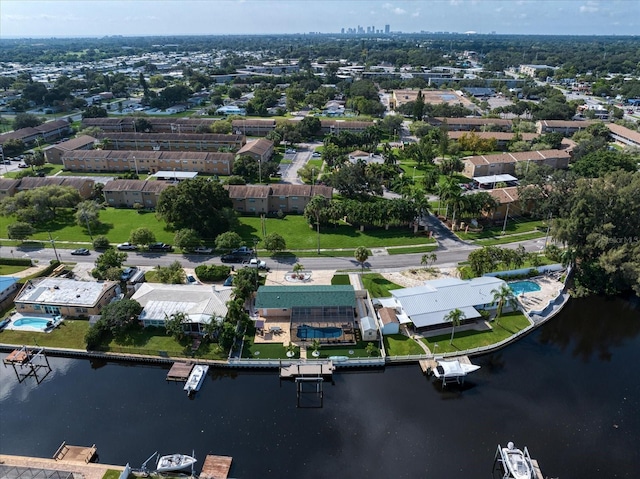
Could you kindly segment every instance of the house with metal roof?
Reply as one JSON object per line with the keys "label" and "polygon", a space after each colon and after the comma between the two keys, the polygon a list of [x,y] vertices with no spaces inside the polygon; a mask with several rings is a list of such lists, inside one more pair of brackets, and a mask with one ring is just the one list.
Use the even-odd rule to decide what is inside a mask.
{"label": "house with metal roof", "polygon": [[208,285],[185,285],[150,283],[142,283],[131,299],[135,300],[144,308],[139,317],[144,327],[153,326],[164,327],[166,318],[176,313],[186,313],[188,320],[184,327],[187,332],[202,333],[204,325],[227,315],[227,308],[226,303],[232,298],[232,287],[212,287]]}
{"label": "house with metal roof", "polygon": [[384,307],[392,308],[401,324],[413,324],[417,329],[434,327],[448,324],[445,318],[449,312],[455,309],[461,310],[467,320],[481,318],[480,310],[495,308],[492,291],[499,290],[502,285],[506,285],[506,281],[493,277],[480,277],[469,280],[463,280],[456,278],[446,278],[429,281],[425,281],[423,285],[407,288],[392,290],[390,298],[381,298],[377,300]]}

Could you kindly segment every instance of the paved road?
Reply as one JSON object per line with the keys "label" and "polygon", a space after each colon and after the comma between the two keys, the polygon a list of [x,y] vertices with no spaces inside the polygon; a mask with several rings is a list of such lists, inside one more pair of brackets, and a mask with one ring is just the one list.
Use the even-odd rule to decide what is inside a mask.
{"label": "paved road", "polygon": [[[132,265],[152,267],[159,265],[165,266],[177,260],[186,268],[194,268],[200,264],[213,263],[220,264],[219,256],[171,254],[136,252],[129,252],[127,263]],[[267,259],[268,266],[273,270],[279,270],[288,269],[299,260],[307,269],[318,270],[357,269],[359,265],[352,256],[339,257],[327,256],[304,258],[289,257],[274,259]],[[373,271],[398,271],[413,267],[420,267],[422,253],[416,254],[392,255],[383,254],[371,256],[365,265]],[[439,247],[436,251],[437,257],[436,266],[445,267],[453,267],[459,262],[467,259],[469,253],[479,247],[462,243],[455,247]],[[52,248],[30,248],[1,246],[0,251],[0,257],[30,257],[40,263],[45,263],[56,257]],[[57,250],[60,260],[67,262],[93,263],[99,254],[93,250],[89,256],[72,256],[69,249],[62,249],[58,246]],[[502,245],[504,247],[515,248],[521,244],[529,251],[542,251],[544,243],[544,238]]]}

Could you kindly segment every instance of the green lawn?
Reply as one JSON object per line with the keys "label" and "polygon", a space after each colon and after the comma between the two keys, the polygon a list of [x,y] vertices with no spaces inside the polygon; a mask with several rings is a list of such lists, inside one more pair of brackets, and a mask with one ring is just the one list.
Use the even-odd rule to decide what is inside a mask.
{"label": "green lawn", "polygon": [[384,335],[384,344],[387,355],[392,356],[403,356],[425,354],[424,350],[413,339],[401,334],[394,335]]}
{"label": "green lawn", "polygon": [[[424,236],[415,236],[406,228],[391,228],[387,231],[383,228],[371,229],[366,229],[362,232],[352,226],[344,225],[321,227],[320,232],[320,249],[354,249],[360,246],[368,247],[387,246],[424,245],[430,240]],[[277,218],[269,218],[265,220],[267,234],[278,233],[286,240],[287,250],[317,250],[317,237],[315,229],[309,227],[308,223],[302,215],[288,215],[281,219]],[[262,239],[260,233],[261,229],[259,217],[241,217],[240,221],[241,225],[238,232],[247,244],[252,244],[254,239]]]}
{"label": "green lawn", "polygon": [[249,337],[245,336],[242,354],[242,358],[267,359],[299,359],[299,350],[297,347],[295,356],[292,358],[288,358],[286,354],[287,350],[283,344],[264,343],[256,344],[253,341],[253,336]]}
{"label": "green lawn", "polygon": [[[528,221],[520,220],[515,221],[508,221],[504,233],[502,225],[490,227],[485,227],[482,231],[477,233],[471,232],[466,233],[462,231],[457,232],[457,234],[461,239],[475,241],[473,240],[490,239],[502,239],[504,236],[524,233],[530,233],[535,232],[544,236],[546,229],[546,223],[542,220],[532,220]],[[518,241],[514,239],[513,241]]]}
{"label": "green lawn", "polygon": [[0,276],[10,276],[16,273],[23,271],[29,268],[24,266],[2,265],[0,263]]}
{"label": "green lawn", "polygon": [[337,274],[332,277],[331,284],[334,285],[350,285],[350,282],[349,275],[345,274]]}
{"label": "green lawn", "polygon": [[512,235],[506,235],[498,237],[487,239],[483,239],[475,241],[475,244],[482,246],[492,246],[511,243],[516,242],[540,238],[544,237],[547,234],[543,231],[534,231],[534,232]]}
{"label": "green lawn", "polygon": [[132,332],[124,338],[115,338],[111,340],[105,350],[110,352],[147,355],[155,356],[186,357],[193,357],[201,359],[221,360],[225,360],[227,356],[226,352],[220,351],[216,344],[211,344],[203,342],[195,353],[191,351],[191,346],[192,342],[190,338],[186,338],[181,341],[177,341],[172,337],[166,335],[164,328],[152,327],[149,327]]}
{"label": "green lawn", "polygon": [[423,246],[401,247],[388,248],[387,251],[389,255],[409,254],[414,253],[428,253],[437,250],[437,246],[434,239],[427,239],[427,241],[435,243]]}
{"label": "green lawn", "polygon": [[[106,235],[113,244],[127,241],[132,230],[139,227],[145,227],[151,230],[156,236],[157,241],[173,244],[174,233],[167,230],[164,222],[158,221],[154,213],[150,212],[139,213],[132,209],[122,209],[109,208],[100,211],[100,219],[102,226],[92,229],[93,236]],[[47,243],[49,243],[49,231],[58,248],[68,247],[73,248],[78,244],[88,243],[92,241],[86,228],[75,224],[73,210],[59,210],[56,218],[52,221],[37,224],[37,231],[30,239]],[[16,222],[15,218],[0,217],[0,235],[6,235],[6,227],[11,223]]]}
{"label": "green lawn", "polygon": [[365,288],[373,298],[390,297],[391,295],[390,291],[396,289],[400,289],[400,286],[384,278],[381,274],[375,273],[366,273],[361,276],[363,284]]}
{"label": "green lawn", "polygon": [[[366,351],[367,342],[359,341],[356,345],[334,346],[321,346],[318,351],[320,354],[317,358],[327,358],[331,356],[360,357],[369,357]],[[311,352],[312,354],[311,344],[308,347],[308,357],[312,358]],[[379,356],[379,352],[374,354],[374,356]],[[373,345],[378,345],[375,341]]]}
{"label": "green lawn", "polygon": [[[437,354],[449,352],[460,352],[497,343],[525,328],[530,324],[527,318],[520,312],[505,313],[499,320],[499,324],[496,324],[495,319],[492,323],[493,329],[488,331],[462,331],[454,333],[454,338],[452,344],[450,344],[451,333],[448,334],[421,339],[429,348],[432,353]],[[437,343],[438,347],[434,347]]]}
{"label": "green lawn", "polygon": [[15,331],[3,329],[0,333],[0,343],[20,345],[35,345],[39,346],[78,349],[84,350],[86,347],[84,339],[85,335],[89,328],[89,322],[85,320],[64,320],[60,326],[49,333],[42,333],[22,331]]}

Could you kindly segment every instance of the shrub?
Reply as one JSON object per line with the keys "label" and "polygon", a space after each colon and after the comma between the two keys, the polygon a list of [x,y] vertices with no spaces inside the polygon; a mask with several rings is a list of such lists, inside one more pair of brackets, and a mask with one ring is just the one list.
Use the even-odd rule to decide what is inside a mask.
{"label": "shrub", "polygon": [[231,269],[229,266],[221,265],[200,265],[195,268],[195,272],[199,279],[203,281],[220,281],[228,277],[230,273]]}
{"label": "shrub", "polygon": [[109,248],[110,244],[109,239],[105,236],[99,236],[95,238],[93,242],[93,246],[95,250],[105,249]]}
{"label": "shrub", "polygon": [[0,258],[0,264],[6,265],[17,266],[31,266],[32,262],[31,258]]}

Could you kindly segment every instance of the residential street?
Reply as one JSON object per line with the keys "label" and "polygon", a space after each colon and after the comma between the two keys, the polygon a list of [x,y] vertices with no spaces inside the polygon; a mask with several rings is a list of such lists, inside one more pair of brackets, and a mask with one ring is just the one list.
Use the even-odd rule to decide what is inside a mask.
{"label": "residential street", "polygon": [[[177,260],[186,268],[192,268],[205,263],[220,263],[219,256],[170,254],[139,252],[130,252],[126,264],[131,265],[153,267],[159,265],[167,265]],[[375,254],[366,262],[366,266],[373,271],[385,272],[398,271],[413,267],[420,267],[422,254],[388,255],[385,248],[377,248]],[[359,265],[353,257],[328,257],[301,258],[299,261],[304,264],[306,269],[317,270],[358,269]],[[437,258],[434,266],[447,267],[453,267],[459,262],[467,259],[469,252],[479,247],[460,242],[457,246],[449,244],[436,250]],[[33,248],[19,247],[15,248],[4,246],[0,248],[0,256],[7,257],[23,257],[27,255],[40,263],[47,262],[56,257],[53,248]],[[99,254],[93,250],[89,256],[72,256],[69,249],[62,249],[58,247],[57,251],[60,259],[65,262],[93,263]],[[271,270],[279,270],[288,269],[299,259],[291,257],[274,260],[269,258],[264,258]],[[544,244],[544,238],[502,245],[505,247],[514,248],[521,244],[529,251],[541,251]]]}

